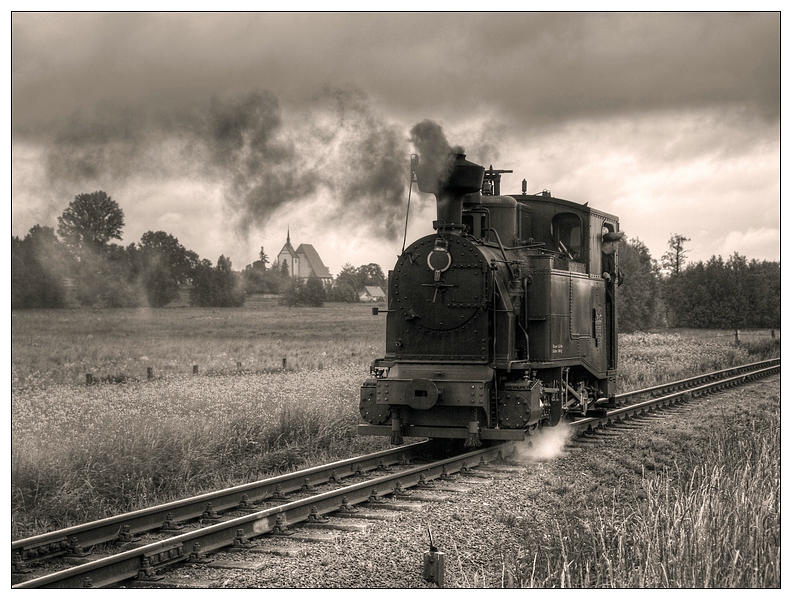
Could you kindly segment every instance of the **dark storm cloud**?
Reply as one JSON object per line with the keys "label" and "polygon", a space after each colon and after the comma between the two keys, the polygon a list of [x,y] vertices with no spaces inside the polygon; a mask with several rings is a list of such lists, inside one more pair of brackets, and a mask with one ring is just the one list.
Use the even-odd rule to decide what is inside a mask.
{"label": "dark storm cloud", "polygon": [[[410,143],[410,127],[429,119],[446,136],[445,145],[463,145],[471,162],[515,170],[514,180],[528,176],[532,190],[552,185],[587,198],[597,189],[647,188],[662,173],[656,194],[663,194],[667,177],[681,184],[677,195],[706,206],[708,185],[683,186],[727,174],[734,187],[749,178],[764,190],[767,204],[777,203],[773,183],[780,142],[780,15],[776,13],[93,13],[12,13],[12,219],[17,223],[56,214],[70,195],[86,189],[121,190],[164,218],[194,222],[197,216],[177,203],[202,203],[211,227],[227,217],[215,203],[221,192],[242,230],[266,225],[279,212],[313,202],[324,212],[300,217],[344,224],[355,235],[399,240],[411,152],[425,153]],[[623,193],[622,207],[657,206],[656,196]]]}
{"label": "dark storm cloud", "polygon": [[323,85],[362,88],[386,113],[412,121],[451,114],[463,119],[487,110],[516,125],[535,126],[572,119],[668,109],[735,106],[768,119],[777,119],[780,111],[780,16],[776,13],[543,13],[253,14],[13,14],[12,23],[14,127],[17,132],[40,129],[45,121],[101,99],[181,107],[202,103],[222,90],[239,95],[259,86],[272,91],[285,105],[304,101]]}

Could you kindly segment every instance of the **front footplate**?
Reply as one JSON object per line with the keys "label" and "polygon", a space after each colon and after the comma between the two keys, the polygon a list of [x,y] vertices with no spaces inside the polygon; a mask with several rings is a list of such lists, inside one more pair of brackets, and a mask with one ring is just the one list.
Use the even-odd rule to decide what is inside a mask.
{"label": "front footplate", "polygon": [[[469,433],[467,428],[412,426],[404,426],[403,431],[403,437],[443,438],[450,439],[466,439]],[[479,433],[479,438],[483,440],[491,440],[506,441],[510,440],[519,441],[526,439],[523,431],[518,429],[488,429],[482,428]],[[383,425],[358,424],[358,435],[365,435],[390,437],[392,430],[391,425],[381,426]]]}

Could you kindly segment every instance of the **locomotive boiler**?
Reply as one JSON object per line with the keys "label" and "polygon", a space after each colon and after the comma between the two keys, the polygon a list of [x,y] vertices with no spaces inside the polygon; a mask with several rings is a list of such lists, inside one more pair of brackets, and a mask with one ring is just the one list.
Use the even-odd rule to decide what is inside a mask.
{"label": "locomotive boiler", "polygon": [[386,336],[384,357],[373,360],[370,376],[361,387],[359,434],[390,436],[393,444],[403,443],[403,436],[460,439],[469,447],[496,440],[519,440],[543,426],[556,426],[562,419],[594,414],[611,405],[617,382],[617,282],[604,271],[616,267],[618,258],[603,255],[604,241],[619,235],[619,218],[571,201],[553,197],[549,191],[527,195],[525,179],[520,194],[500,195],[501,175],[512,171],[486,169],[456,154],[445,169],[421,165],[417,155],[412,158],[412,179],[421,191],[435,194],[438,205],[434,232],[406,246],[389,275]]}

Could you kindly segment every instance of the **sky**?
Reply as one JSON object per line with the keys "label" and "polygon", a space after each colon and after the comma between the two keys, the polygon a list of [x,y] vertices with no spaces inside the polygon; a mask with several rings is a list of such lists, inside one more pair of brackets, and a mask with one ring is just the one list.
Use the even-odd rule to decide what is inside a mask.
{"label": "sky", "polygon": [[475,163],[515,171],[502,177],[503,193],[519,193],[524,178],[530,193],[549,190],[555,195],[617,215],[628,238],[638,238],[658,260],[673,233],[685,235],[691,262],[738,253],[750,259],[778,261],[781,257],[781,86],[780,15],[776,13],[401,13],[204,13],[13,13],[11,19],[11,234],[22,237],[36,224],[57,227],[57,218],[77,194],[103,190],[124,210],[123,245],[138,242],[146,231],[165,231],[213,264],[222,253],[240,270],[257,259],[261,248],[272,260],[284,245],[288,228],[293,246],[312,244],[334,276],[346,265],[379,264],[386,273],[403,249],[408,195],[410,203],[406,242],[432,232],[435,197],[409,189],[409,156],[417,151],[411,129],[429,119]]}

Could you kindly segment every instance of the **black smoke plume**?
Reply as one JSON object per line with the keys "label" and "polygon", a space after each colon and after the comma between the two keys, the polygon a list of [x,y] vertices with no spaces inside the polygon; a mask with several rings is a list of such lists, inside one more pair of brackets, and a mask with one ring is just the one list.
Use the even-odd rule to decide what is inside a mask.
{"label": "black smoke plume", "polygon": [[402,129],[375,113],[363,92],[328,88],[316,96],[294,126],[285,126],[278,98],[266,91],[255,91],[236,97],[212,99],[207,106],[160,112],[127,106],[107,105],[73,115],[58,128],[47,156],[47,174],[53,187],[95,184],[107,187],[137,178],[198,178],[222,184],[227,205],[232,209],[240,232],[246,235],[251,226],[264,226],[280,208],[295,207],[318,196],[328,199],[327,213],[333,221],[365,226],[375,233],[390,239],[398,238],[409,176],[409,149]]}
{"label": "black smoke plume", "polygon": [[325,141],[325,158],[322,162],[323,183],[344,208],[337,215],[355,215],[355,219],[366,223],[373,232],[392,240],[397,239],[404,216],[406,190],[409,180],[409,149],[402,129],[386,121],[370,107],[366,97],[361,91],[326,88],[317,98],[319,104],[329,103],[330,124],[320,128],[321,134],[316,137]]}
{"label": "black smoke plume", "polygon": [[276,98],[268,92],[252,92],[245,97],[225,102],[215,99],[211,102],[205,139],[209,146],[209,156],[222,179],[227,182],[226,201],[238,214],[237,224],[245,235],[251,225],[264,225],[279,207],[308,197],[316,191],[319,179],[310,165],[305,164],[295,147],[294,143],[283,130],[279,104]]}
{"label": "black smoke plume", "polygon": [[463,148],[459,146],[452,147],[448,142],[441,126],[430,120],[426,119],[415,125],[410,131],[410,140],[419,155],[422,173],[422,179],[426,179],[428,188],[441,189],[447,181],[453,169],[456,155],[464,152]]}

